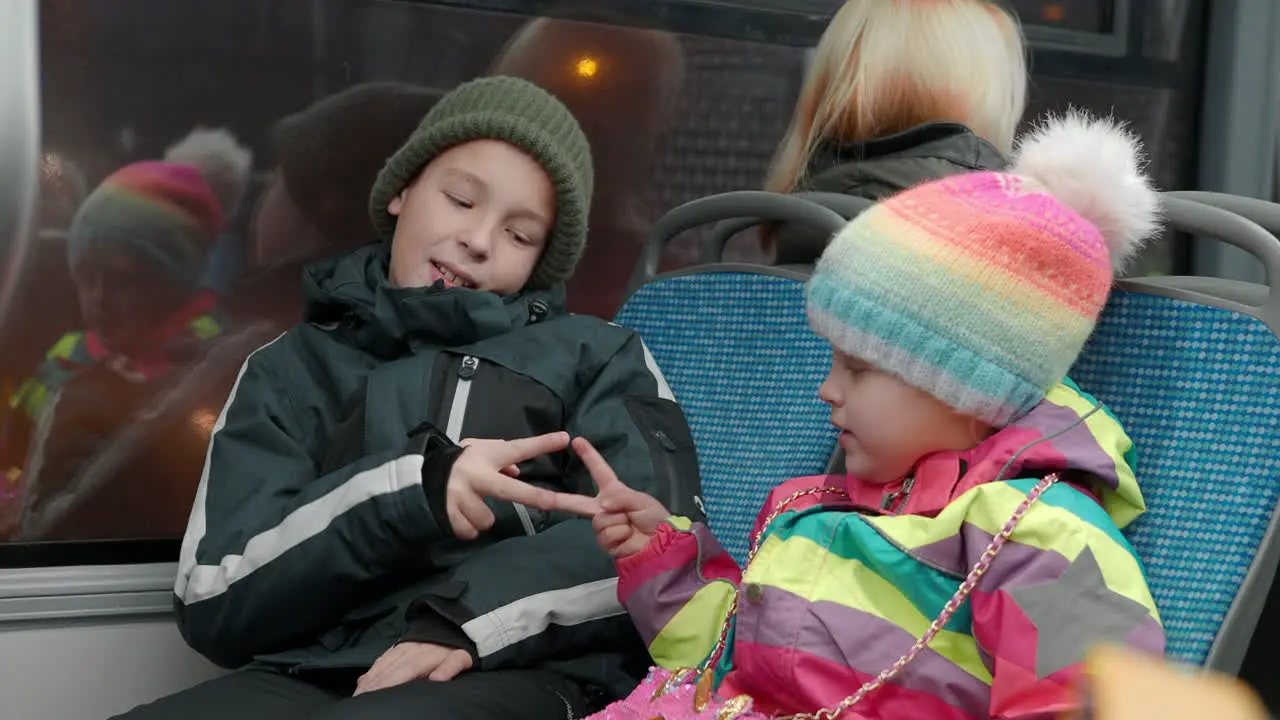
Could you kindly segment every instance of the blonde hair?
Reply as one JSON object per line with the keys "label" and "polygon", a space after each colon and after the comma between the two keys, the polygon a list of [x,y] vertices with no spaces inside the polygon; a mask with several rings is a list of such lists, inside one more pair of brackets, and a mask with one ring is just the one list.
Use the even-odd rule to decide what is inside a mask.
{"label": "blonde hair", "polygon": [[1014,135],[1026,105],[1027,69],[1022,32],[1016,18],[989,0],[847,0],[828,25],[815,51],[788,130],[766,179],[766,190],[789,193],[801,183],[813,152],[823,140],[854,143],[890,135],[929,121],[950,121],[964,124],[1004,153],[1011,152]]}

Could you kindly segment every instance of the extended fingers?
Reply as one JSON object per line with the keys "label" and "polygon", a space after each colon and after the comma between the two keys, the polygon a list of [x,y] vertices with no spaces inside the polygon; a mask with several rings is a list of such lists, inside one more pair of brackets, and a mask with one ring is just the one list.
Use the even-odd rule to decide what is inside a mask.
{"label": "extended fingers", "polygon": [[603,457],[585,437],[578,437],[573,440],[572,447],[584,464],[596,485],[601,495],[611,494],[621,489],[628,489],[619,479]]}
{"label": "extended fingers", "polygon": [[568,433],[563,431],[559,431],[538,436],[507,441],[495,451],[495,459],[504,466],[514,464],[518,464],[540,456],[564,450],[569,445],[570,437]]}
{"label": "extended fingers", "polygon": [[594,518],[602,512],[602,508],[596,498],[570,493],[552,493],[552,502],[549,507],[539,508],[549,511],[555,510],[568,513],[586,518]]}
{"label": "extended fingers", "polygon": [[546,510],[557,509],[557,493],[499,473],[487,473],[472,482],[472,489],[480,495]]}

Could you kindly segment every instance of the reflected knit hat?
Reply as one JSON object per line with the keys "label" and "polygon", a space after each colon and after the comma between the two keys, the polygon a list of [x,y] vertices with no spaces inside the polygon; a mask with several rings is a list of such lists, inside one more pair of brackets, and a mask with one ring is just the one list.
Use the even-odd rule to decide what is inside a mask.
{"label": "reflected knit hat", "polygon": [[387,209],[391,200],[414,180],[434,158],[450,148],[473,140],[492,139],[505,141],[525,151],[543,167],[552,180],[556,195],[556,220],[549,239],[527,285],[532,288],[547,288],[570,277],[585,247],[588,215],[594,181],[591,152],[587,139],[569,110],[544,90],[522,79],[501,76],[478,79],[462,84],[442,98],[424,118],[407,142],[390,158],[376,179],[370,197],[370,214],[380,236],[388,241],[393,237],[397,219]]}
{"label": "reflected knit hat", "polygon": [[1047,121],[1021,142],[1009,172],[975,172],[926,183],[907,190],[868,209],[839,232],[820,259],[808,287],[808,315],[813,328],[839,350],[893,374],[961,412],[1000,427],[1020,417],[1041,402],[1047,391],[1062,381],[1089,337],[1105,304],[1117,272],[1159,228],[1159,199],[1143,169],[1140,141],[1116,123],[1075,112]]}
{"label": "reflected knit hat", "polygon": [[199,128],[166,151],[165,160],[136,162],[111,173],[83,202],[72,221],[67,245],[69,262],[74,263],[83,252],[94,247],[107,247],[126,252],[188,285],[199,284],[204,272],[207,253],[222,229],[224,217],[244,189],[252,164],[252,153],[225,130]]}
{"label": "reflected knit hat", "polygon": [[279,121],[271,131],[271,144],[289,197],[335,248],[355,243],[364,244],[371,240],[366,196],[389,157],[410,135],[443,95],[440,91],[397,82],[372,82],[356,85],[321,100]]}

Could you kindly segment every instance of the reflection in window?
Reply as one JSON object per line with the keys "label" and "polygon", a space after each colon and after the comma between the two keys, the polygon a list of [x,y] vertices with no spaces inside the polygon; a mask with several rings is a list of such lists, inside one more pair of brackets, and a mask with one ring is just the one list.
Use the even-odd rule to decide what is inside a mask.
{"label": "reflection in window", "polygon": [[1163,0],[1159,2],[1145,2],[1145,17],[1142,51],[1144,57],[1167,61],[1179,60],[1185,52],[1185,40],[1189,34],[1201,31],[1205,24],[1201,21],[1205,11],[1205,2],[1194,0]]}
{"label": "reflection in window", "polygon": [[686,47],[676,35],[664,31],[540,17],[526,22],[507,42],[490,65],[489,73],[522,77],[544,88],[563,101],[578,120],[592,148],[595,182],[589,219],[590,237],[576,274],[567,284],[570,310],[609,318],[621,304],[628,276],[637,261],[648,225],[658,211],[645,199],[653,180],[655,157],[675,118],[677,102],[686,83]]}
{"label": "reflection in window", "polygon": [[[0,534],[11,541],[176,538],[185,524],[211,430],[244,356],[301,317],[302,265],[372,240],[366,204],[372,177],[441,93],[474,76],[498,72],[523,75],[558,95],[579,118],[592,143],[598,173],[587,252],[569,292],[572,310],[612,317],[650,222],[675,205],[713,193],[760,187],[799,92],[805,48],[632,27],[609,10],[579,21],[541,19],[433,5],[375,0],[174,2],[170,0],[43,0],[41,9],[44,144],[40,223],[19,292],[26,313],[0,329],[4,424],[0,441]],[[77,265],[73,219],[106,178],[138,163],[164,163],[166,150],[197,127],[222,129],[253,152],[253,166],[233,198],[209,184],[219,209],[213,237],[199,251],[84,255]],[[1075,104],[1115,112],[1132,122],[1155,152],[1153,169],[1162,187],[1182,186],[1194,153],[1189,119],[1196,117],[1181,90],[1147,91],[1073,79],[1060,61],[1056,77],[1036,77],[1033,112]],[[1107,33],[1110,3],[1066,3],[1031,22]],[[678,239],[663,258],[666,269],[692,263],[702,228]],[[142,330],[90,332],[108,318],[145,319]],[[147,238],[140,234],[98,232],[122,246]],[[94,556],[101,563],[139,559],[125,550]],[[190,288],[191,258],[203,264],[197,293]],[[131,335],[153,342],[150,329],[166,340],[162,354]],[[1153,269],[1167,269],[1172,261],[1156,252]],[[138,344],[149,352],[121,352],[113,346]],[[65,443],[66,451],[47,453],[50,441]]]}
{"label": "reflection in window", "polygon": [[[1105,83],[1054,78],[1037,79],[1033,86],[1026,118],[1028,123],[1046,112],[1064,110],[1073,105],[1113,113],[1117,117],[1128,121],[1144,140],[1150,162],[1147,169],[1160,189],[1190,188],[1195,172],[1195,114],[1185,111],[1186,96],[1173,90],[1116,87]],[[1176,245],[1171,234],[1145,250],[1137,267],[1130,271],[1132,275],[1166,275],[1180,272]]]}
{"label": "reflection in window", "polygon": [[1116,2],[1112,0],[1013,0],[1010,5],[1025,25],[1051,28],[1090,34],[1111,34],[1115,28]]}

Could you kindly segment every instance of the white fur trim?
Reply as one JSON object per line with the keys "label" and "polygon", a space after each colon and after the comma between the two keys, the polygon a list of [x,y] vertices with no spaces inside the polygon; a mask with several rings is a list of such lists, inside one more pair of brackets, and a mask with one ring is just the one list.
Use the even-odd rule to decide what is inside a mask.
{"label": "white fur trim", "polygon": [[1065,205],[1073,209],[1097,228],[1110,249],[1113,267],[1119,272],[1142,249],[1144,242],[1160,231],[1160,205],[1158,195],[1144,171],[1145,161],[1141,140],[1122,123],[1112,118],[1094,118],[1084,111],[1073,109],[1062,115],[1046,119],[1018,142],[1011,172],[1034,181]]}
{"label": "white fur trim", "polygon": [[247,186],[252,167],[253,153],[228,130],[199,127],[165,150],[164,161],[196,166],[200,170],[218,198],[224,214],[230,213]]}

